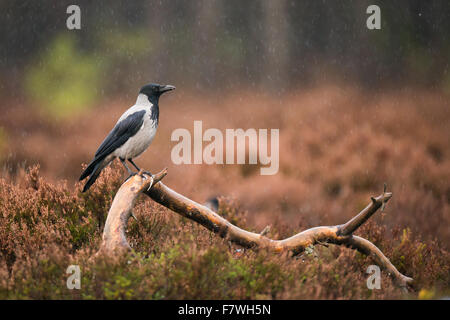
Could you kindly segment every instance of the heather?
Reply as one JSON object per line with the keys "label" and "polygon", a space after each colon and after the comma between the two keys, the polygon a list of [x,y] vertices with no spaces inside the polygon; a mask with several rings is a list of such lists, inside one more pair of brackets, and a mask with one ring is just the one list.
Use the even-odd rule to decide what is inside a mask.
{"label": "heather", "polygon": [[[347,248],[315,246],[298,257],[246,250],[230,244],[201,227],[142,196],[133,211],[138,220],[129,219],[128,238],[134,252],[126,256],[93,258],[98,249],[109,206],[125,176],[120,164],[106,170],[89,192],[83,194],[76,179],[98,144],[128,101],[123,98],[103,104],[84,115],[58,122],[47,119],[38,113],[22,112],[26,106],[14,101],[17,107],[1,117],[3,170],[0,187],[0,298],[7,299],[385,299],[439,298],[450,294],[449,245],[450,164],[448,96],[444,93],[427,90],[373,93],[342,86],[326,86],[294,91],[282,96],[248,91],[218,96],[193,97],[183,93],[167,99],[161,111],[161,125],[152,146],[137,162],[143,167],[155,172],[167,166],[169,171],[165,184],[200,203],[213,196],[219,198],[219,214],[245,229],[258,232],[270,224],[269,238],[284,238],[309,227],[343,223],[364,207],[372,196],[381,193],[385,182],[394,195],[384,212],[380,212],[356,233],[378,246],[400,271],[416,280],[415,287],[404,293],[382,272],[381,290],[368,290],[366,268],[374,262],[370,258]],[[177,128],[192,128],[194,120],[202,119],[205,128],[280,128],[280,172],[273,176],[260,176],[258,166],[218,165],[173,165],[170,160],[170,133]],[[66,286],[68,265],[81,265],[81,290],[69,290]]]}

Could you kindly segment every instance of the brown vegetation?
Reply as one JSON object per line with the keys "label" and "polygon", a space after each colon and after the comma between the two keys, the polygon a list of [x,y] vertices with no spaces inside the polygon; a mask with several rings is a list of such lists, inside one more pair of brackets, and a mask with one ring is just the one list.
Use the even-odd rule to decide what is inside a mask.
{"label": "brown vegetation", "polygon": [[260,233],[250,232],[234,225],[211,209],[194,201],[189,199],[164,185],[161,181],[167,174],[167,170],[165,169],[155,175],[140,173],[126,180],[117,191],[108,214],[103,233],[101,246],[98,254],[113,256],[132,250],[126,238],[126,230],[135,203],[140,194],[145,194],[158,203],[188,219],[198,223],[231,243],[235,243],[247,249],[259,250],[263,249],[278,253],[290,252],[294,257],[318,245],[323,245],[327,247],[330,244],[346,246],[373,258],[378,266],[387,272],[398,286],[406,290],[413,285],[413,279],[401,274],[383,253],[371,242],[354,234],[358,228],[366,222],[379,209],[384,210],[386,203],[392,198],[392,193],[386,192],[386,188],[380,196],[371,198],[369,205],[351,219],[343,224],[334,226],[320,226],[308,229],[284,239],[275,240],[268,238],[266,234],[270,229],[269,225]]}
{"label": "brown vegetation", "polygon": [[[221,199],[219,214],[243,228],[259,232],[269,223],[272,227],[268,235],[272,238],[284,238],[312,226],[340,224],[364,207],[371,195],[378,194],[385,181],[394,195],[385,212],[360,228],[357,234],[368,239],[378,246],[399,270],[417,280],[417,291],[410,292],[407,297],[447,295],[450,286],[449,267],[450,143],[448,97],[442,94],[419,91],[373,94],[340,87],[327,87],[283,96],[251,94],[238,94],[198,98],[188,97],[181,91],[161,103],[161,125],[153,146],[136,162],[153,171],[169,166],[169,173],[164,182],[181,193],[200,202],[212,196],[227,196],[234,200]],[[138,221],[129,222],[128,236],[132,247],[144,255],[130,259],[130,264],[112,264],[106,261],[91,262],[88,258],[98,249],[102,231],[112,198],[124,178],[121,167],[109,168],[87,194],[79,194],[79,185],[74,192],[72,186],[81,169],[80,164],[89,161],[93,152],[130,100],[125,99],[63,124],[51,123],[19,105],[2,113],[0,124],[6,140],[2,157],[6,170],[0,184],[0,296],[11,298],[345,298],[400,298],[405,296],[394,287],[388,278],[383,278],[381,290],[367,290],[365,270],[371,261],[348,249],[336,247],[324,248],[317,247],[295,259],[258,252],[242,251],[183,218],[175,218],[173,213],[149,201],[140,200],[135,211]],[[197,165],[175,166],[170,161],[170,133],[178,127],[191,128],[194,120],[203,120],[204,127],[231,128],[280,128],[280,172],[274,176],[260,176],[254,166],[219,166]],[[83,269],[82,291],[68,291],[65,286],[65,270],[69,264],[81,264]],[[35,167],[27,174],[20,168],[34,163],[41,164],[40,174]]]}

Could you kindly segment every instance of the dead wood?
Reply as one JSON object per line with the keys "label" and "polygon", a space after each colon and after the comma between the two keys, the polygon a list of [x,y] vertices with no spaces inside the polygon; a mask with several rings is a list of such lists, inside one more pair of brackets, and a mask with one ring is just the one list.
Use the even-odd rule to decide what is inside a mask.
{"label": "dead wood", "polygon": [[134,204],[139,194],[144,193],[156,202],[181,215],[200,224],[225,239],[241,246],[255,250],[265,248],[276,253],[289,251],[296,255],[304,251],[307,247],[319,244],[329,244],[342,245],[359,251],[373,258],[378,265],[387,272],[398,286],[405,287],[412,284],[413,279],[401,274],[383,253],[372,242],[352,234],[365,222],[392,197],[392,193],[385,191],[377,197],[372,197],[370,203],[362,211],[347,222],[341,225],[315,227],[301,232],[286,239],[274,240],[265,236],[268,230],[264,230],[260,233],[255,233],[244,230],[234,225],[207,207],[197,203],[167,187],[161,181],[167,173],[165,169],[152,177],[141,173],[132,177],[123,183],[116,195],[109,211],[104,230],[100,251],[108,253],[131,249],[127,241],[125,233],[128,220],[131,215]]}

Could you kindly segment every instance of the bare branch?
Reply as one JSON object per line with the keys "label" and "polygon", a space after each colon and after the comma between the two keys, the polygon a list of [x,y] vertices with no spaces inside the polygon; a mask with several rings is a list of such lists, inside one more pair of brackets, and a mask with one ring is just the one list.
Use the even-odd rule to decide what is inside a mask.
{"label": "bare branch", "polygon": [[167,173],[166,169],[152,177],[147,175],[135,175],[125,182],[120,188],[116,195],[109,212],[104,231],[101,250],[109,252],[116,250],[130,250],[125,234],[125,228],[136,198],[142,192],[158,203],[183,216],[198,223],[227,240],[248,248],[256,249],[263,248],[279,253],[289,251],[296,255],[302,252],[309,246],[319,244],[323,245],[330,244],[343,245],[357,250],[374,258],[378,265],[389,273],[397,285],[404,287],[412,284],[413,279],[402,275],[382,252],[368,240],[352,235],[355,231],[392,197],[392,193],[385,192],[381,195],[372,199],[371,203],[357,215],[343,225],[333,226],[322,226],[309,229],[283,240],[273,240],[265,236],[268,231],[266,227],[261,233],[255,233],[244,230],[234,225],[207,207],[197,203],[178,193],[166,186],[160,181]]}
{"label": "bare branch", "polygon": [[126,239],[125,231],[129,217],[131,216],[135,201],[138,195],[146,189],[150,189],[154,183],[157,183],[163,179],[167,174],[167,169],[165,169],[153,176],[146,175],[141,172],[137,175],[131,177],[125,181],[119,189],[114,199],[108,214],[104,229],[100,251],[103,252],[108,252],[120,249],[128,250],[131,249]]}
{"label": "bare branch", "polygon": [[344,224],[339,227],[338,234],[343,236],[352,234],[356,230],[364,223],[385,203],[392,197],[392,193],[388,192],[384,192],[383,194],[375,198],[371,197],[372,202],[364,209],[360,213]]}

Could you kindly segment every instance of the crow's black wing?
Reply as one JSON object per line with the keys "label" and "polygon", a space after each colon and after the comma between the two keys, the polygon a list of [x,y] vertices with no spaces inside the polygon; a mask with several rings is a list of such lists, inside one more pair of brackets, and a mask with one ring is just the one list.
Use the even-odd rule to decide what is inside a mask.
{"label": "crow's black wing", "polygon": [[141,110],[130,115],[118,123],[116,125],[102,143],[95,154],[95,158],[104,158],[115,150],[123,145],[129,138],[133,136],[138,132],[142,125],[144,120],[145,110]]}

